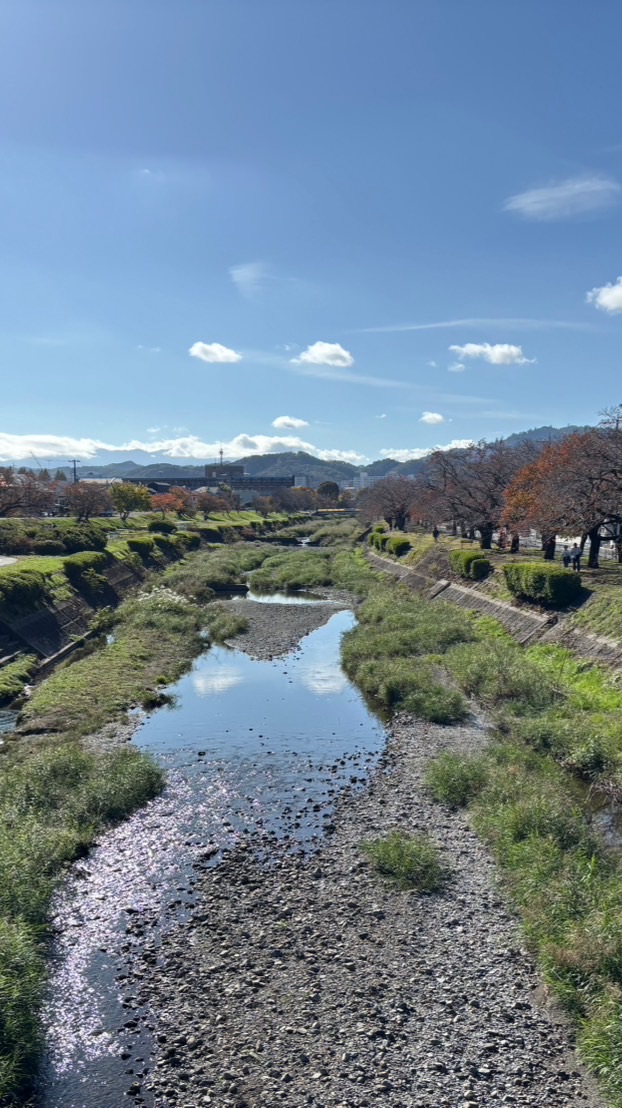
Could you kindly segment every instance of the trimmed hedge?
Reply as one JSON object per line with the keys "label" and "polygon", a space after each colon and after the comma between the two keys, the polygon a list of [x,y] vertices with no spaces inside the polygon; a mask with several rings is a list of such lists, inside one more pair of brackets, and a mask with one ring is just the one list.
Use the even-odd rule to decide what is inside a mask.
{"label": "trimmed hedge", "polygon": [[[449,563],[454,573],[459,573],[461,577],[468,577],[473,581],[480,581],[481,578],[488,576],[492,567],[487,557],[484,557],[479,549],[474,551],[452,551],[449,555]],[[475,572],[471,572],[471,565],[476,562],[483,562],[483,566],[479,566]]]}
{"label": "trimmed hedge", "polygon": [[34,540],[32,544],[32,552],[39,555],[49,555],[47,556],[60,555],[66,553],[66,548],[64,543],[59,539],[42,539]]}
{"label": "trimmed hedge", "polygon": [[107,530],[103,525],[95,522],[82,523],[55,521],[54,526],[55,533],[52,537],[60,539],[64,544],[65,550],[70,553],[85,551],[104,551],[107,544]]}
{"label": "trimmed hedge", "polygon": [[484,557],[480,557],[472,560],[469,566],[469,577],[473,580],[481,580],[487,577],[493,568],[489,560]]}
{"label": "trimmed hedge", "polygon": [[150,531],[170,534],[176,531],[176,525],[173,523],[165,519],[150,519],[147,524],[147,529]]}
{"label": "trimmed hedge", "polygon": [[193,550],[198,548],[200,546],[201,538],[198,533],[178,531],[174,539],[175,543],[179,549]]}
{"label": "trimmed hedge", "polygon": [[508,588],[514,596],[552,607],[564,607],[577,600],[581,592],[581,579],[578,573],[547,563],[528,562],[526,563],[511,563],[504,566],[503,570]]}
{"label": "trimmed hedge", "polygon": [[100,572],[108,563],[109,557],[106,553],[97,551],[84,551],[73,555],[64,560],[63,567],[66,575],[71,584],[77,589],[88,593],[101,592],[108,586],[107,580]]}
{"label": "trimmed hedge", "polygon": [[164,554],[171,556],[177,549],[174,537],[169,534],[157,533],[153,535],[153,542]]}
{"label": "trimmed hedge", "polygon": [[381,551],[385,549],[392,536],[388,533],[377,531],[373,531],[369,536],[368,543],[377,550]]}
{"label": "trimmed hedge", "polygon": [[398,557],[402,557],[411,550],[411,543],[405,538],[398,535],[394,535],[389,537],[387,542],[385,544],[385,549],[390,553]]}
{"label": "trimmed hedge", "polygon": [[153,553],[155,542],[154,537],[143,535],[140,535],[127,538],[127,545],[130,550],[138,555],[142,561],[147,561]]}
{"label": "trimmed hedge", "polygon": [[200,536],[203,541],[207,543],[223,543],[223,534],[218,528],[212,527],[201,527],[200,532]]}
{"label": "trimmed hedge", "polygon": [[9,568],[0,572],[0,609],[5,608],[13,611],[32,607],[43,601],[46,595],[46,582],[44,574],[33,569]]}

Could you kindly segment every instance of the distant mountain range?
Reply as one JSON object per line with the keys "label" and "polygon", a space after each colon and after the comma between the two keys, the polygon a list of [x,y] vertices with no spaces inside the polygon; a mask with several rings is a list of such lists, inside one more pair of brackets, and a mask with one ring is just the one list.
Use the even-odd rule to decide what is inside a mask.
{"label": "distant mountain range", "polygon": [[[295,475],[297,482],[316,486],[323,481],[330,480],[343,484],[363,471],[374,476],[385,476],[389,474],[409,476],[421,471],[426,459],[414,459],[401,463],[394,459],[380,459],[365,465],[356,465],[348,462],[323,460],[301,451],[248,456],[238,460],[237,464],[243,464],[248,475],[259,477],[279,477]],[[177,477],[201,476],[205,464],[214,464],[215,459],[207,459],[197,464],[177,464],[166,462],[143,464],[130,460],[100,465],[87,465],[77,468],[80,477],[98,477],[104,479],[130,477],[151,478],[161,476],[173,479]],[[526,440],[546,442],[559,440],[574,432],[586,430],[586,427],[571,425],[560,428],[545,426],[510,435],[504,440],[513,447]],[[61,467],[70,477],[70,467]]]}

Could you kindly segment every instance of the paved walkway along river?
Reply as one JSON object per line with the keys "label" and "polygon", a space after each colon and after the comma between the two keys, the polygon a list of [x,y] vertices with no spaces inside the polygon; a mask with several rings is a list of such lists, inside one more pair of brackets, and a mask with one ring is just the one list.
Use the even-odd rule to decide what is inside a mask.
{"label": "paved walkway along river", "polygon": [[[463,818],[430,803],[420,782],[425,761],[442,749],[475,750],[487,740],[483,726],[439,727],[404,717],[394,722],[389,735],[344,676],[339,664],[339,639],[354,617],[337,605],[262,604],[242,600],[250,617],[250,633],[236,650],[212,649],[176,687],[177,707],[153,714],[137,732],[135,742],[157,754],[171,774],[166,794],[111,834],[76,871],[57,904],[55,959],[48,1008],[48,1056],[41,1102],[47,1108],[116,1108],[131,1102],[161,1108],[287,1106],[329,1108],[449,1108],[503,1104],[552,1106],[597,1105],[599,1099],[575,1063],[566,1026],[543,1005],[537,977],[513,919],[496,890],[492,863]],[[390,890],[369,869],[358,844],[375,832],[396,828],[427,831],[440,845],[455,877],[443,894],[425,898]],[[297,650],[284,655],[300,635],[307,633]]]}

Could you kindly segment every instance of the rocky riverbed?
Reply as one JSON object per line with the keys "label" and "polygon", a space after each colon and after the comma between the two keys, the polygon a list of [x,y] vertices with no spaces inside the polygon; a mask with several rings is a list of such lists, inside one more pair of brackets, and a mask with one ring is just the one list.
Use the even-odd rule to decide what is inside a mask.
{"label": "rocky riverbed", "polygon": [[[132,1092],[140,1103],[149,1088],[156,1108],[288,1106],[326,1108],[472,1108],[491,1105],[599,1106],[596,1092],[577,1066],[568,1029],[561,1017],[544,1004],[540,983],[516,923],[497,890],[493,863],[461,813],[452,813],[428,801],[421,781],[426,761],[442,750],[466,751],[480,748],[487,738],[480,725],[441,727],[402,717],[395,722],[384,759],[368,790],[342,799],[324,846],[304,855],[290,843],[249,838],[202,875],[194,917],[156,943],[147,941],[133,980],[137,999],[150,1007],[155,1024],[156,1056],[148,1070],[138,1067]],[[443,893],[425,897],[392,889],[370,869],[359,844],[373,834],[395,829],[427,832],[439,845],[454,877]]]}
{"label": "rocky riverbed", "polygon": [[295,649],[304,637],[325,623],[336,611],[355,606],[355,599],[347,593],[331,589],[316,590],[316,595],[322,599],[322,603],[263,603],[252,599],[230,602],[240,606],[242,613],[248,623],[248,631],[235,640],[235,647],[253,658],[267,660],[287,654]]}

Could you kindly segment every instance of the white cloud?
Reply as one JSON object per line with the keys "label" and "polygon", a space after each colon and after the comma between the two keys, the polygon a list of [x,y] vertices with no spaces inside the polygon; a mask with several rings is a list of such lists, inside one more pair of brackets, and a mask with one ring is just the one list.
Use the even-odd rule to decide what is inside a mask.
{"label": "white cloud", "polygon": [[434,425],[444,423],[445,419],[443,415],[439,413],[424,411],[420,418],[420,422],[430,425]]}
{"label": "white cloud", "polygon": [[237,363],[242,359],[242,355],[234,350],[219,343],[206,343],[198,341],[194,343],[189,349],[189,355],[208,363]]}
{"label": "white cloud", "polygon": [[467,358],[482,358],[491,364],[498,365],[527,364],[532,363],[536,360],[524,357],[522,346],[504,343],[491,344],[487,343],[468,343],[462,346],[458,345],[451,345],[448,349],[460,359]]}
{"label": "white cloud", "polygon": [[241,295],[251,299],[272,279],[267,265],[262,262],[248,262],[232,266],[229,270],[230,277]]}
{"label": "white cloud", "polygon": [[293,430],[309,426],[308,421],[299,418],[288,416],[281,416],[274,419],[272,423],[273,427],[279,430],[284,430],[291,429]]}
{"label": "white cloud", "polygon": [[153,427],[147,428],[147,433],[150,434],[156,434],[160,432],[162,428],[159,426],[155,426]]}
{"label": "white cloud", "polygon": [[376,418],[380,420],[384,420],[384,419],[388,418],[386,413],[383,413],[376,416]]}
{"label": "white cloud", "polygon": [[390,458],[400,462],[424,458],[435,450],[444,450],[463,449],[473,445],[473,441],[469,439],[455,439],[444,445],[438,445],[432,448],[412,448],[384,449],[380,450],[380,456],[386,458]]}
{"label": "white cloud", "polygon": [[464,364],[458,361],[451,364],[448,368],[448,372],[459,373],[464,372],[466,368]]}
{"label": "white cloud", "polygon": [[298,357],[291,360],[292,365],[310,365],[329,366],[343,368],[350,368],[354,363],[354,359],[351,353],[340,344],[321,341],[318,341],[308,346]]}
{"label": "white cloud", "polygon": [[602,287],[596,287],[587,293],[586,298],[587,302],[593,304],[597,308],[611,314],[622,312],[622,275],[617,280]]}
{"label": "white cloud", "polygon": [[234,460],[249,454],[261,454],[289,451],[304,451],[326,460],[341,460],[359,464],[368,460],[365,456],[353,451],[334,449],[322,449],[296,436],[275,436],[240,434],[228,441],[206,442],[197,436],[188,434],[172,438],[145,441],[134,439],[114,444],[97,439],[52,435],[18,435],[0,432],[0,462],[31,462],[33,453],[45,460],[72,456],[87,461],[99,455],[142,452],[174,459],[211,459],[217,457],[222,447],[225,459]]}
{"label": "white cloud", "polygon": [[565,219],[605,210],[619,201],[621,189],[618,182],[607,176],[585,175],[567,179],[558,183],[529,190],[509,197],[503,205],[504,210],[516,213],[527,219],[539,221],[548,221]]}

